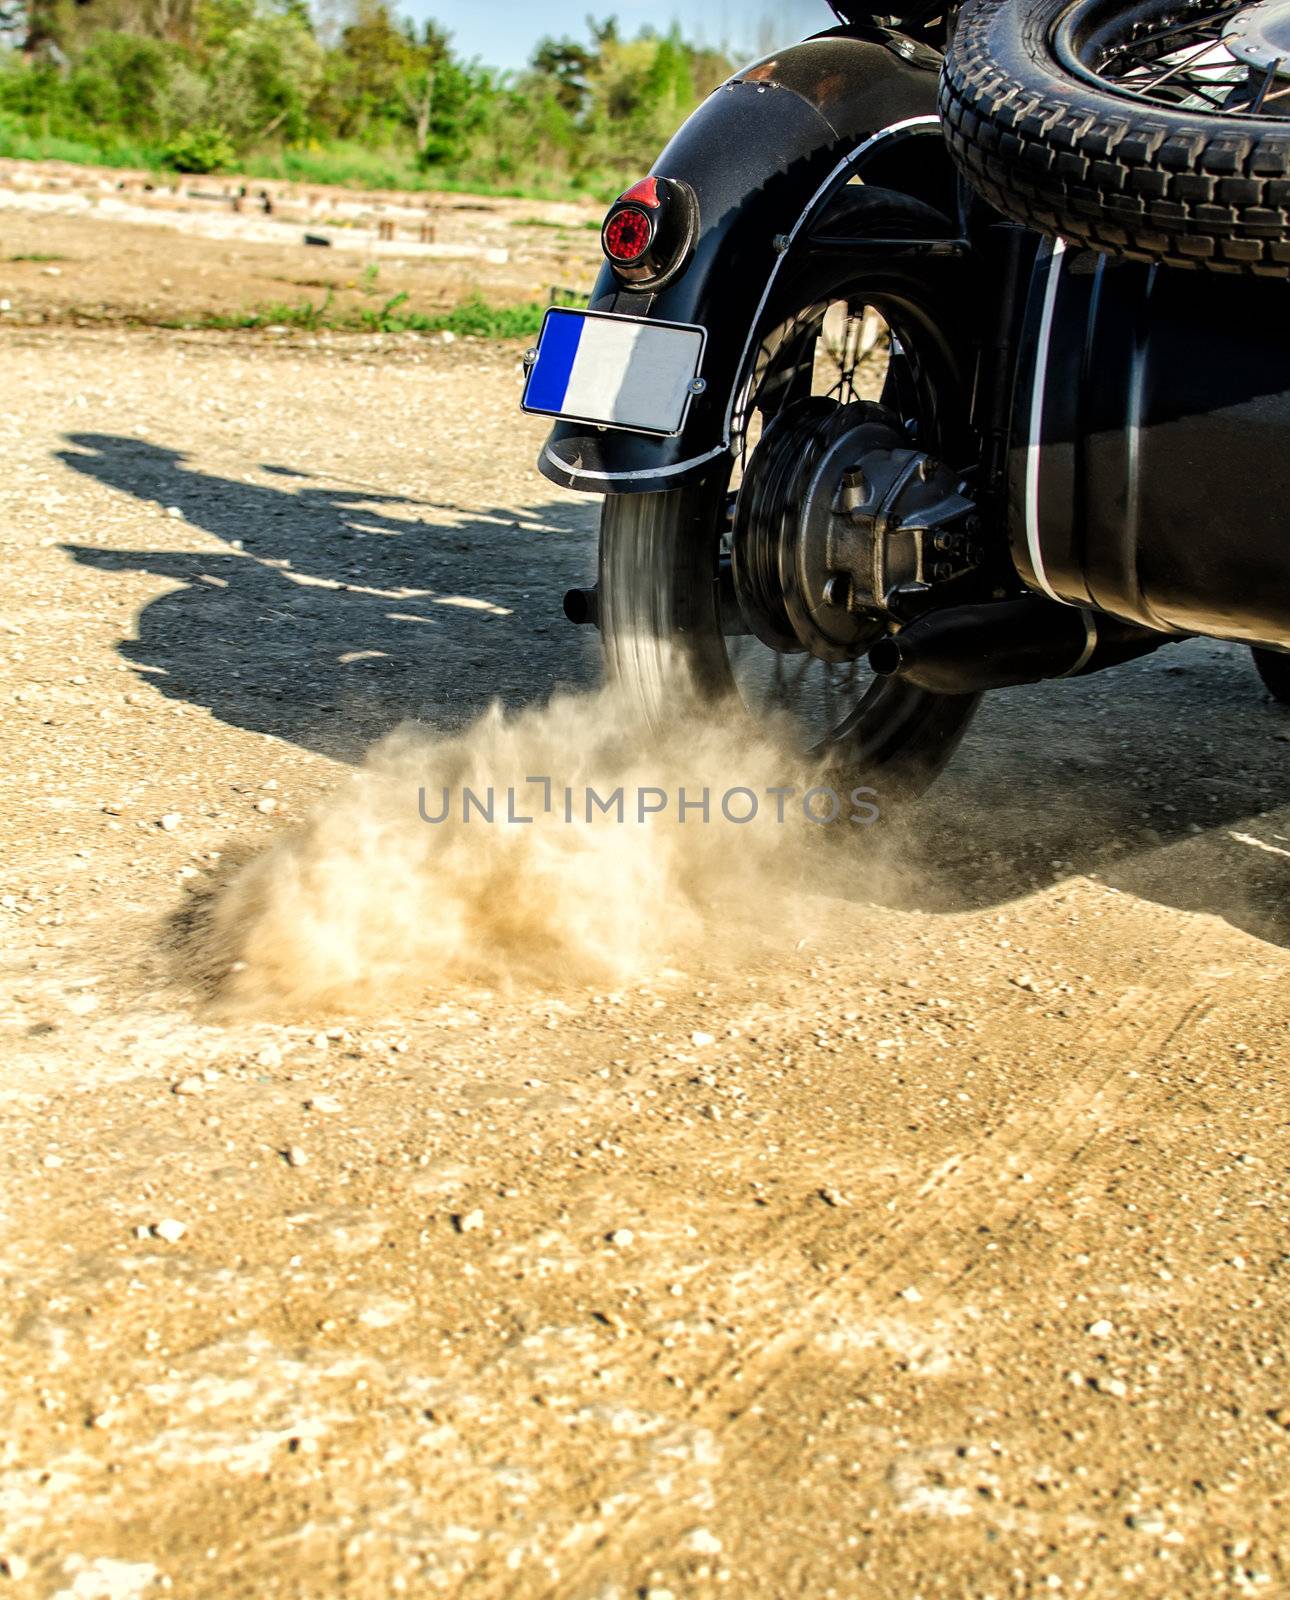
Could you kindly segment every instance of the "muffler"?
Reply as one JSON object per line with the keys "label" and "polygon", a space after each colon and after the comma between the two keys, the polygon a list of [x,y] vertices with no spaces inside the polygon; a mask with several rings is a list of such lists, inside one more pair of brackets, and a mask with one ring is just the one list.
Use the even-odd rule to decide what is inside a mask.
{"label": "muffler", "polygon": [[595,586],[591,588],[573,588],[566,592],[563,598],[563,611],[567,619],[576,625],[599,626],[598,590]]}
{"label": "muffler", "polygon": [[899,632],[874,643],[868,655],[869,666],[878,676],[894,676],[917,687],[941,694],[965,694],[1058,678],[1082,676],[1137,658],[1183,636],[1150,630],[1092,611],[1064,605],[1034,594],[1016,599],[954,608],[927,614]]}

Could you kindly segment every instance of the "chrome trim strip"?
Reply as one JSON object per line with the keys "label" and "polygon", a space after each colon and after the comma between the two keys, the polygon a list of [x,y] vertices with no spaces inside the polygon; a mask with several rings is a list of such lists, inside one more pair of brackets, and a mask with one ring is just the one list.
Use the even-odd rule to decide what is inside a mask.
{"label": "chrome trim strip", "polygon": [[940,132],[940,119],[935,115],[919,115],[887,126],[867,138],[841,161],[818,188],[787,237],[787,243],[770,275],[750,327],[749,334],[737,366],[724,423],[723,446],[729,450],[735,409],[740,389],[740,380],[745,370],[764,311],[777,278],[794,242],[822,199],[839,178],[877,144],[892,137],[917,129]]}
{"label": "chrome trim strip", "polygon": [[1098,632],[1096,615],[1085,608],[1082,612],[1086,635],[1084,647],[1080,655],[1072,666],[1058,676],[1062,678],[1074,677],[1086,666],[1098,644]]}
{"label": "chrome trim strip", "polygon": [[619,472],[597,472],[571,466],[552,453],[549,445],[544,445],[543,457],[569,477],[608,482],[631,482],[640,480],[675,476],[700,466],[726,453],[727,447],[724,443],[705,454],[680,463],[658,467],[645,471]]}
{"label": "chrome trim strip", "polygon": [[1040,256],[1047,262],[1048,272],[1036,349],[1035,367],[1031,399],[1025,482],[1024,513],[1026,540],[1032,570],[1039,585],[1052,599],[1069,605],[1050,585],[1044,565],[1038,522],[1038,505],[1045,378],[1058,284],[1066,245],[1059,239],[1048,245],[1046,256]]}

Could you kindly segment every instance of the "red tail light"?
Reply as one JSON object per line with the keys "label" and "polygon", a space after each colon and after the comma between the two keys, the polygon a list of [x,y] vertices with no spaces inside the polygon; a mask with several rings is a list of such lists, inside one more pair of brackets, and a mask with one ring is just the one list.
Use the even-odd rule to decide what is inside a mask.
{"label": "red tail light", "polygon": [[612,261],[626,263],[637,261],[648,249],[653,237],[654,227],[652,220],[642,211],[634,207],[628,207],[614,213],[606,223],[603,234],[604,250]]}
{"label": "red tail light", "polygon": [[648,290],[656,289],[678,276],[688,263],[699,233],[698,200],[689,185],[679,180],[649,176],[625,191],[610,209],[602,230],[602,247],[616,275],[626,287]]}
{"label": "red tail light", "polygon": [[662,203],[659,191],[659,178],[650,176],[635,184],[621,195],[616,204],[634,203],[658,210]]}

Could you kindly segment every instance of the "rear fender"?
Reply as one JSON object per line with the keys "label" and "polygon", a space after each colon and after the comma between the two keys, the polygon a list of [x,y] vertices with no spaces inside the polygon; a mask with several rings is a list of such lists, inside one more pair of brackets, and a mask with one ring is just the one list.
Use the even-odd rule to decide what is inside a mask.
{"label": "rear fender", "polygon": [[568,488],[603,494],[651,492],[674,488],[698,477],[729,449],[737,386],[759,319],[793,244],[837,190],[856,176],[913,194],[951,215],[956,214],[955,182],[934,111],[940,55],[884,28],[834,29],[747,68],[714,92],[670,142],[652,171],[689,183],[699,201],[699,235],[690,265],[672,282],[655,294],[626,291],[606,264],[590,300],[591,309],[704,327],[709,335],[701,375],[705,384],[678,436],[663,439],[575,423],[557,423],[545,445],[538,466],[548,478]]}

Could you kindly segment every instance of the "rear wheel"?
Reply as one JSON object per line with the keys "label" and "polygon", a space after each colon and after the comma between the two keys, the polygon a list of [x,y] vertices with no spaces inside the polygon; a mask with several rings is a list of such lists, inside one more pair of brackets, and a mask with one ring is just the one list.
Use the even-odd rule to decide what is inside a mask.
{"label": "rear wheel", "polygon": [[[769,308],[737,391],[734,452],[700,482],[661,494],[609,497],[602,516],[599,587],[600,623],[610,673],[627,686],[656,725],[685,701],[734,701],[755,721],[787,715],[799,730],[801,746],[831,769],[905,794],[925,786],[951,756],[976,706],[976,697],[936,695],[869,672],[859,646],[850,659],[825,660],[785,640],[777,648],[751,632],[735,600],[730,567],[736,500],[764,435],[776,420],[865,401],[899,424],[920,446],[964,468],[972,452],[967,417],[969,383],[961,312],[936,266],[864,265],[835,250],[786,269],[784,285]],[[898,238],[950,230],[946,220],[917,202],[878,191],[847,190],[828,219],[828,230]]]}

